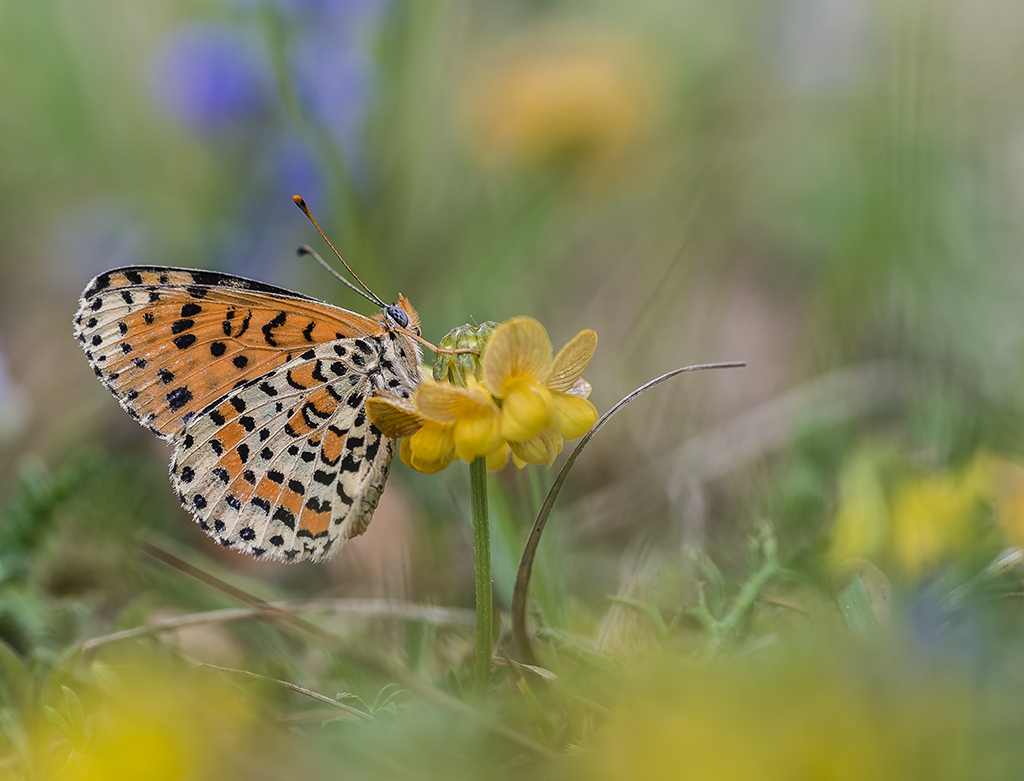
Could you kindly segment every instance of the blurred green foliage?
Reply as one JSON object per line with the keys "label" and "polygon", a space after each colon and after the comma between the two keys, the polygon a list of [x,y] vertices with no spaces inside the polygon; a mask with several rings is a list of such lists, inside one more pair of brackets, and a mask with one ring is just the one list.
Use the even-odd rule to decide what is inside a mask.
{"label": "blurred green foliage", "polygon": [[[1022,757],[1024,476],[1023,159],[1024,14],[1012,0],[791,0],[484,3],[400,0],[39,0],[0,3],[0,769],[0,779],[391,778],[1019,778]],[[299,191],[357,272],[387,301],[408,294],[433,341],[456,326],[526,314],[542,320],[557,345],[584,327],[598,331],[601,345],[586,374],[601,412],[649,378],[686,363],[743,359],[745,370],[679,378],[634,402],[594,439],[572,473],[541,544],[529,611],[539,666],[522,666],[507,631],[500,633],[489,692],[471,698],[473,577],[466,466],[424,476],[397,464],[370,530],[325,567],[261,564],[216,547],[191,525],[164,478],[169,451],[126,417],[91,374],[70,332],[78,294],[92,275],[122,264],[167,264],[228,270],[368,311],[293,250],[315,236],[289,198]],[[532,467],[491,476],[491,517],[496,606],[506,618],[522,544],[554,474]]]}

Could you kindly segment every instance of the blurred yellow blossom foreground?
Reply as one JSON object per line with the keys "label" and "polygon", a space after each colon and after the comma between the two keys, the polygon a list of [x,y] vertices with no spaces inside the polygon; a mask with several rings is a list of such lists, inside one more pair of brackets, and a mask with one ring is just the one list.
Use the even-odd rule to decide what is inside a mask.
{"label": "blurred yellow blossom foreground", "polygon": [[53,778],[65,781],[160,781],[252,778],[254,766],[261,766],[261,733],[252,699],[210,671],[170,664],[156,657],[125,658],[116,667],[94,666],[95,675],[74,681],[83,698],[65,688],[65,698],[55,697],[50,719],[27,719],[33,726],[20,757],[24,765],[7,765],[11,778]]}
{"label": "blurred yellow blossom foreground", "polygon": [[573,756],[567,778],[600,781],[633,778],[651,781],[690,779],[705,781],[788,781],[795,779],[842,781],[973,778],[992,778],[979,767],[984,743],[976,739],[986,716],[978,716],[978,700],[964,682],[952,676],[932,678],[927,686],[904,681],[898,686],[872,678],[873,686],[864,685],[862,661],[830,668],[805,657],[798,663],[761,660],[762,668],[690,668],[669,657],[657,666],[629,676],[621,683],[623,695],[593,741],[594,750]]}
{"label": "blurred yellow blossom foreground", "polygon": [[511,455],[518,468],[528,464],[551,464],[563,448],[563,440],[574,440],[587,432],[599,418],[596,408],[588,400],[590,385],[580,378],[596,350],[597,336],[593,330],[582,330],[555,355],[545,328],[531,317],[512,318],[493,331],[474,372],[458,372],[456,382],[426,378],[410,400],[383,393],[367,400],[368,417],[388,436],[405,438],[400,449],[403,462],[423,473],[433,473],[445,468],[455,457],[467,463],[484,456],[491,470],[503,467]]}

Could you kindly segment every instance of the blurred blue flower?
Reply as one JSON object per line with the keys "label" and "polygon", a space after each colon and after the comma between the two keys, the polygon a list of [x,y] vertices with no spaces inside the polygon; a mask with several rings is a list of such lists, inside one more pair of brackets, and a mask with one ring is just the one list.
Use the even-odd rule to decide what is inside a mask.
{"label": "blurred blue flower", "polygon": [[912,597],[908,605],[908,624],[916,657],[923,663],[953,665],[963,668],[981,670],[991,659],[991,638],[978,612],[955,608],[949,604],[948,596],[950,588],[949,583],[941,578],[936,578],[917,591]]}
{"label": "blurred blue flower", "polygon": [[352,19],[370,20],[378,15],[386,4],[387,0],[276,0],[281,7],[298,13],[344,15]]}
{"label": "blurred blue flower", "polygon": [[239,122],[256,118],[265,113],[275,100],[276,91],[270,65],[258,40],[230,26],[210,23],[184,25],[167,37],[156,54],[151,71],[151,84],[156,101],[166,111],[183,124],[197,131],[215,131]]}

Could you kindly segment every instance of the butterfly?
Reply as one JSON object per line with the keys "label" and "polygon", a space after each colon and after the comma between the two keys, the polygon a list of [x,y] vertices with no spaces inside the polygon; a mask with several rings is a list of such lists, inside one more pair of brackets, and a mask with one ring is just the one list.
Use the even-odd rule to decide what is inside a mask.
{"label": "butterfly", "polygon": [[226,273],[151,266],[129,266],[100,274],[85,288],[74,322],[75,333],[95,374],[133,419],[174,445],[169,477],[181,503],[204,531],[223,545],[269,560],[319,562],[330,558],[347,540],[365,532],[382,492],[397,444],[368,421],[364,402],[375,392],[408,398],[420,383],[419,317],[404,295],[392,306],[373,298],[383,309],[372,319],[301,294]]}

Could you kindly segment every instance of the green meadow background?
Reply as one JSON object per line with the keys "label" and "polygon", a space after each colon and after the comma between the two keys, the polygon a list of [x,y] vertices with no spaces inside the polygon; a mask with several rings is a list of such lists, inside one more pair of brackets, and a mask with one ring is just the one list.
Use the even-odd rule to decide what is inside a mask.
{"label": "green meadow background", "polygon": [[[1014,0],[686,0],[477,2],[452,0],[34,0],[0,5],[0,779],[526,778],[535,779],[1014,779],[1024,766],[1024,586],[1024,268],[1024,6]],[[467,465],[424,476],[397,463],[370,529],[325,566],[261,563],[215,546],[181,510],[165,476],[171,450],[130,420],[95,379],[72,335],[71,320],[88,279],[117,265],[150,264],[216,269],[291,288],[370,315],[372,308],[294,250],[323,244],[290,199],[300,192],[346,259],[384,300],[410,297],[432,342],[456,326],[529,314],[544,323],[556,349],[584,327],[598,331],[598,351],[586,374],[600,413],[647,380],[685,364],[743,359],[747,368],[679,376],[632,402],[592,440],[569,475],[544,536],[528,607],[536,664],[530,668],[508,633],[509,600],[527,531],[572,444],[551,469],[510,467],[489,477],[495,605],[502,619],[490,689],[473,697],[473,578]],[[255,599],[289,603],[287,614],[239,615]]]}

